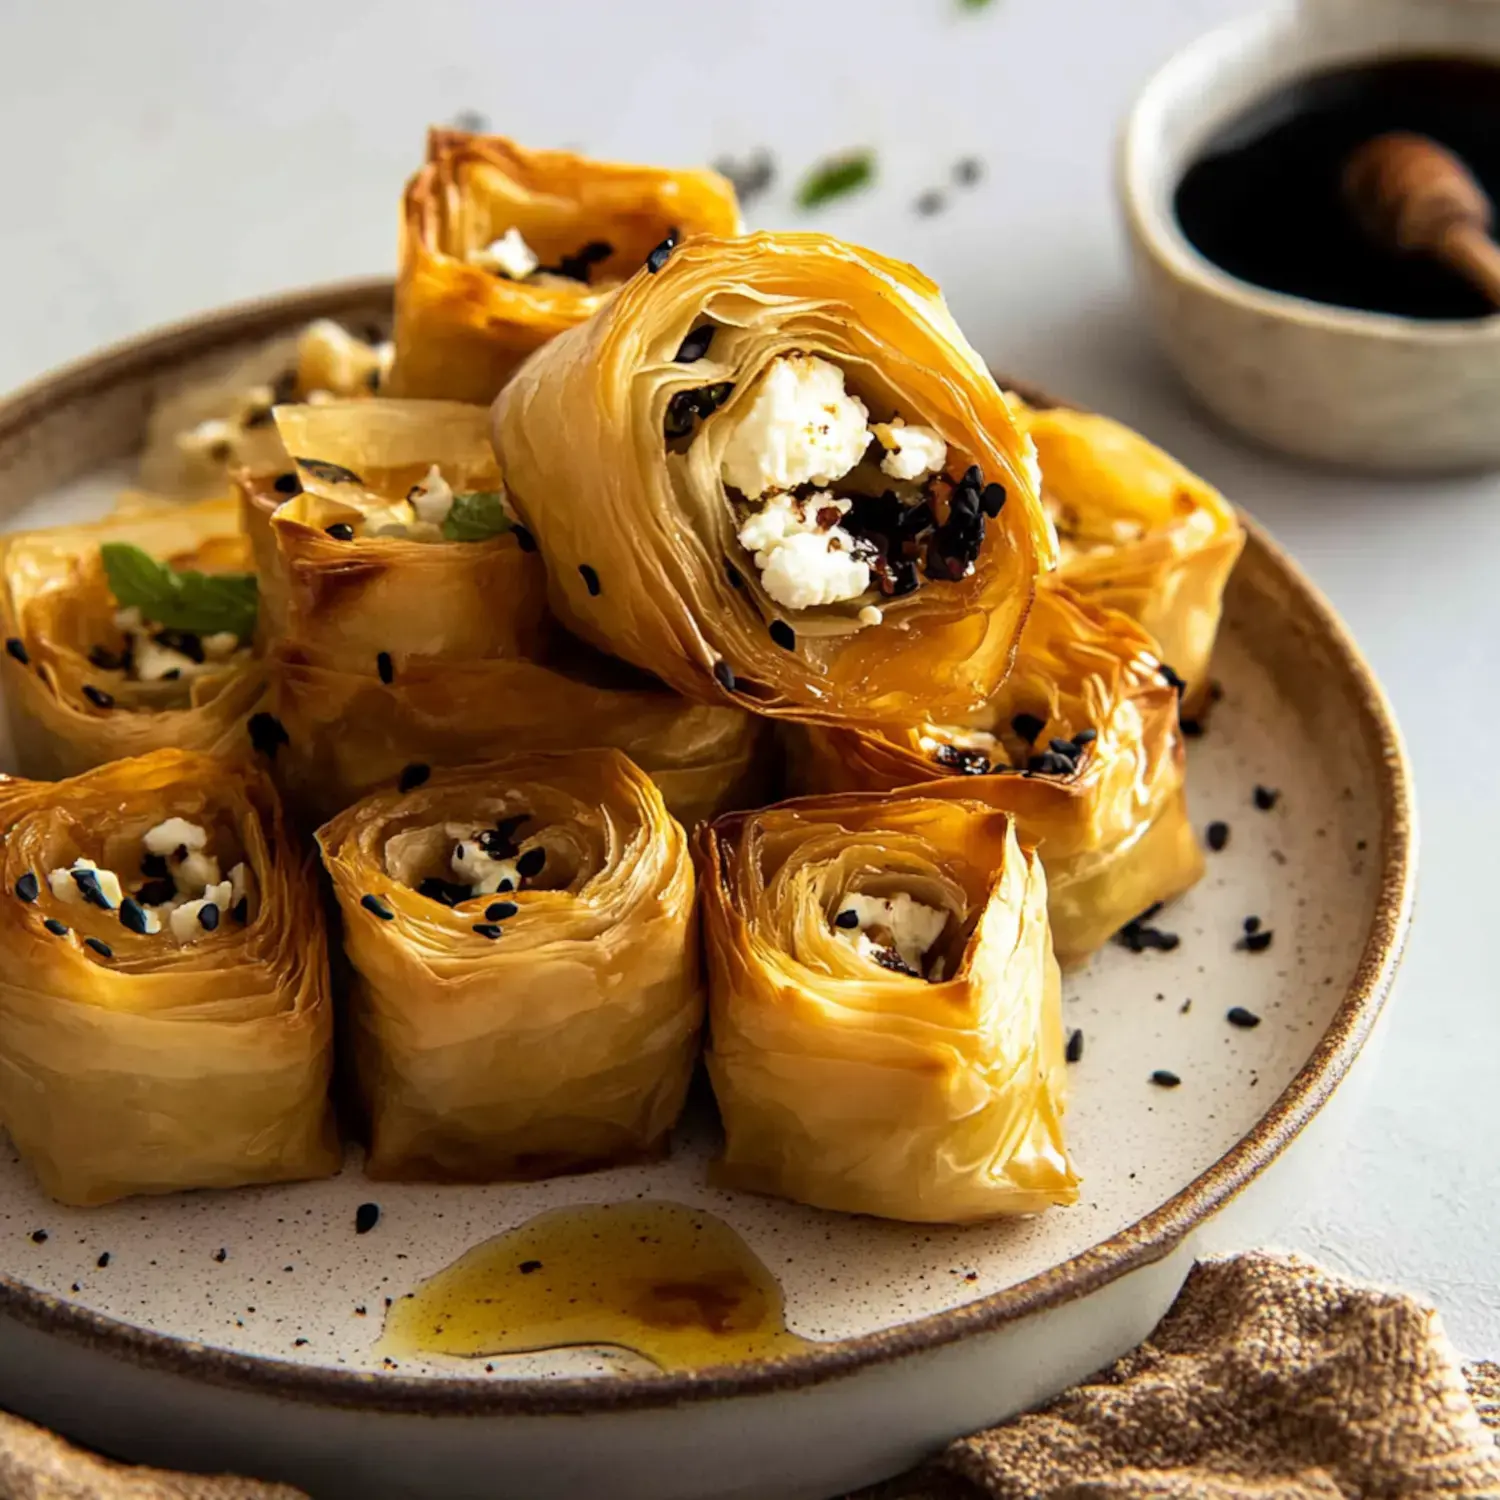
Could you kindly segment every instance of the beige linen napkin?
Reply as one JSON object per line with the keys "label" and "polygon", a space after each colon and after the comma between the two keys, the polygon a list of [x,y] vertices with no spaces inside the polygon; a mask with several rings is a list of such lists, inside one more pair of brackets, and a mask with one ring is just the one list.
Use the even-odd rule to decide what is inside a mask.
{"label": "beige linen napkin", "polygon": [[1408,1296],[1341,1280],[1298,1258],[1256,1253],[1197,1265],[1169,1314],[1146,1342],[1093,1380],[1004,1425],[957,1441],[928,1469],[867,1492],[859,1500],[1266,1500],[1465,1500],[1500,1496],[1500,1451],[1479,1414],[1500,1425],[1500,1366],[1471,1366],[1472,1397],[1435,1312]]}
{"label": "beige linen napkin", "polygon": [[[1254,1500],[1472,1500],[1500,1496],[1500,1450],[1480,1419],[1500,1427],[1500,1365],[1479,1364],[1462,1373],[1433,1311],[1408,1296],[1345,1282],[1301,1260],[1256,1253],[1198,1265],[1174,1306],[1147,1342],[1093,1380],[1000,1427],[957,1441],[927,1469],[864,1492],[857,1500]],[[5,1500],[304,1500],[299,1491],[247,1480],[174,1474],[108,1463],[24,1422],[0,1413],[0,1496]]]}

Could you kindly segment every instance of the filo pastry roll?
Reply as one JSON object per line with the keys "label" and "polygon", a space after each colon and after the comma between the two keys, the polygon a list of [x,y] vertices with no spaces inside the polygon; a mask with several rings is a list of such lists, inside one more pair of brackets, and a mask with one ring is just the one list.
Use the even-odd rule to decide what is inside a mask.
{"label": "filo pastry roll", "polygon": [[984,712],[960,724],[922,721],[898,730],[853,726],[798,730],[787,761],[799,790],[883,792],[909,786],[923,795],[979,801],[1013,815],[1022,841],[1037,848],[1046,869],[1052,934],[1058,958],[1065,968],[1083,961],[1146,908],[1179,895],[1200,878],[1204,862],[1189,820],[1185,792],[1185,754],[1178,714],[1178,693],[1147,634],[1126,616],[1088,604],[1062,585],[1048,582],[1039,590],[1013,671]]}
{"label": "filo pastry roll", "polygon": [[1221,616],[1224,589],[1246,539],[1232,506],[1217,490],[1139,434],[1108,417],[1066,408],[1030,407],[1018,402],[1022,424],[1037,446],[1043,474],[1043,497],[1061,543],[1059,578],[1092,603],[1118,610],[1138,622],[1156,642],[1162,658],[1183,681],[1188,712],[1199,710],[1207,697],[1209,666]]}
{"label": "filo pastry roll", "polygon": [[719,1175],[731,1185],[832,1209],[914,1221],[959,1223],[1074,1202],[1076,1186],[1062,1131],[1065,1062],[1059,975],[1048,928],[1046,882],[1039,860],[1019,844],[1013,819],[982,804],[913,796],[844,796],[804,799],[723,819],[701,831],[698,840],[711,1011],[709,1069],[727,1135]]}
{"label": "filo pastry roll", "polygon": [[42,779],[71,776],[106,762],[169,747],[235,755],[248,749],[247,726],[264,691],[264,673],[251,648],[259,605],[250,547],[239,527],[235,502],[227,497],[194,505],[137,510],[94,523],[56,527],[0,537],[0,628],[6,648],[0,675],[18,765],[26,775]]}
{"label": "filo pastry roll", "polygon": [[912,268],[818,234],[767,234],[687,241],[634,277],[594,318],[539,349],[495,403],[495,436],[513,503],[540,545],[554,610],[576,633],[702,700],[745,704],[764,714],[835,722],[846,716],[900,723],[933,711],[952,717],[979,709],[1006,676],[1038,576],[1055,561],[1031,447],[997,387],[948,314],[936,286]]}
{"label": "filo pastry roll", "polygon": [[537,654],[548,639],[545,575],[528,536],[517,528],[488,436],[486,409],[456,402],[371,400],[277,407],[276,427],[290,455],[286,471],[239,474],[243,522],[252,542],[263,583],[263,640],[312,644],[330,661],[351,671],[374,672],[383,653],[398,671],[407,658],[457,660]]}
{"label": "filo pastry roll", "polygon": [[3,881],[0,910],[0,1120],[49,1195],[68,1204],[96,1204],[131,1194],[293,1180],[330,1174],[339,1163],[327,1096],[332,1038],[327,952],[314,869],[291,838],[268,780],[246,764],[197,753],[165,750],[107,765],[60,784],[0,779]]}
{"label": "filo pastry roll", "polygon": [[468,1181],[539,1177],[638,1158],[660,1152],[684,1100],[702,1017],[693,867],[685,836],[650,779],[616,751],[593,751],[559,756],[523,756],[435,775],[419,789],[376,793],[327,824],[317,835],[343,918],[345,949],[356,973],[350,1009],[359,1084],[370,1125],[369,1172],[376,1177]]}
{"label": "filo pastry roll", "polygon": [[499,137],[438,128],[429,132],[427,160],[405,189],[396,298],[396,362],[392,377],[393,394],[488,403],[530,351],[591,316],[664,238],[702,233],[732,235],[738,228],[738,209],[731,185],[717,173],[595,161],[567,151],[531,150]]}

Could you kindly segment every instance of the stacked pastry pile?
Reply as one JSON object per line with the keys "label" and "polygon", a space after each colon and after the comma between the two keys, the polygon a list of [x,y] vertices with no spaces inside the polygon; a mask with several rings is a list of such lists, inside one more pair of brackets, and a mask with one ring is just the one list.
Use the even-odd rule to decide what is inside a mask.
{"label": "stacked pastry pile", "polygon": [[[164,493],[135,496],[106,522],[9,537],[0,556],[6,699],[26,777],[2,783],[0,1119],[51,1192],[68,1201],[321,1174],[336,1169],[326,1093],[336,1047],[353,1059],[372,1174],[479,1181],[584,1169],[663,1150],[710,1018],[707,1064],[726,1129],[725,1180],[825,1207],[955,1222],[1070,1203],[1059,977],[1147,906],[1183,892],[1202,871],[1183,803],[1182,703],[1204,698],[1222,591],[1243,539],[1223,498],[1133,433],[1094,415],[1033,409],[1000,391],[927,280],[912,268],[818,234],[739,234],[732,190],[715,175],[620,167],[439,131],[406,195],[394,343],[322,323],[175,397],[155,417],[143,474]],[[350,977],[334,1035],[328,947]],[[325,941],[317,882],[335,894],[336,930]]]}

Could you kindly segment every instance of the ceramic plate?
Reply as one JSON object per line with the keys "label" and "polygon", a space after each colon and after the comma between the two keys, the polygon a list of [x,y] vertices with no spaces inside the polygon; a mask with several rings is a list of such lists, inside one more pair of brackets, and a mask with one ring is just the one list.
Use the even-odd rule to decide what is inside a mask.
{"label": "ceramic plate", "polygon": [[[736,1229],[784,1288],[788,1326],[815,1346],[693,1388],[749,1390],[760,1380],[810,1379],[955,1338],[1092,1287],[1161,1256],[1277,1155],[1350,1067],[1383,1002],[1409,915],[1412,840],[1406,774],[1387,708],[1335,618],[1281,554],[1255,529],[1230,589],[1214,674],[1224,690],[1205,733],[1189,742],[1193,821],[1225,821],[1230,836],[1200,886],[1155,919],[1182,939],[1175,951],[1134,953],[1113,945],[1065,981],[1066,1024],[1083,1032],[1083,1058],[1073,1066],[1068,1132],[1083,1182],[1079,1205],[1031,1220],[960,1229],[900,1226],[715,1190],[705,1180],[716,1137],[711,1108],[695,1108],[666,1162],[533,1184],[466,1187],[375,1184],[364,1180],[356,1151],[333,1181],[66,1209],[47,1201],[9,1149],[0,1149],[0,1302],[15,1316],[53,1330],[74,1327],[141,1360],[214,1370],[215,1378],[363,1401],[488,1403],[503,1410],[676,1400],[689,1384],[618,1351],[575,1350],[486,1361],[388,1361],[376,1347],[385,1307],[482,1241],[556,1206],[655,1198],[704,1208]],[[0,408],[0,500],[7,527],[102,505],[124,473],[155,390],[317,312],[366,318],[389,294],[370,284],[271,302],[182,326],[62,373]],[[1274,936],[1262,953],[1240,946],[1248,917]],[[357,1209],[377,1202],[378,1224],[358,1234]],[[1259,1019],[1254,1027],[1230,1023],[1237,1006]],[[1275,791],[1274,807],[1257,807],[1256,787]],[[1181,1079],[1175,1088],[1151,1081],[1160,1069]]]}

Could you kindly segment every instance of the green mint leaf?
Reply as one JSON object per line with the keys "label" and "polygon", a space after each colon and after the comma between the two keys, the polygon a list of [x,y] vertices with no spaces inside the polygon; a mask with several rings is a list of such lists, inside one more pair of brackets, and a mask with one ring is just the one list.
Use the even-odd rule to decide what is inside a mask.
{"label": "green mint leaf", "polygon": [[969,10],[980,10],[986,8],[993,0],[960,0],[961,8]]}
{"label": "green mint leaf", "polygon": [[145,619],[169,629],[205,634],[231,631],[243,642],[254,634],[258,599],[257,579],[251,574],[206,574],[195,571],[178,571],[129,543],[108,543],[101,545],[101,557],[113,596],[122,608],[137,607]]}
{"label": "green mint leaf", "polygon": [[497,491],[455,493],[453,504],[441,528],[444,539],[451,541],[474,541],[500,535],[511,529],[513,523],[505,512],[502,494]]}
{"label": "green mint leaf", "polygon": [[797,192],[797,204],[804,209],[812,208],[865,187],[873,180],[875,171],[874,153],[866,149],[831,158],[814,167],[803,180]]}

